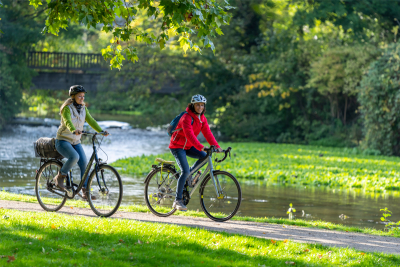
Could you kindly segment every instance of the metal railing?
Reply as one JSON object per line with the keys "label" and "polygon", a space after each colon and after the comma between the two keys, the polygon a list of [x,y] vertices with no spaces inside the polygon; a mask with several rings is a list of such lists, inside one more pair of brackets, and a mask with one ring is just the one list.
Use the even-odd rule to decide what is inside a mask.
{"label": "metal railing", "polygon": [[67,74],[71,70],[96,71],[103,71],[109,69],[109,64],[106,62],[101,54],[72,53],[52,52],[28,52],[27,57],[27,61],[28,67],[36,69],[49,69],[66,70]]}

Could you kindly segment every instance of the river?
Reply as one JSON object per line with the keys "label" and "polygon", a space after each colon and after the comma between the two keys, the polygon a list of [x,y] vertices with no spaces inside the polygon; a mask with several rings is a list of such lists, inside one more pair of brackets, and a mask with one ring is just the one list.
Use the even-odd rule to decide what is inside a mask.
{"label": "river", "polygon": [[[380,229],[384,227],[380,222],[381,213],[380,209],[385,207],[394,212],[398,211],[399,196],[398,192],[370,193],[359,190],[346,190],[335,188],[321,187],[287,186],[270,184],[266,181],[257,181],[240,179],[243,195],[243,201],[238,215],[242,216],[287,218],[286,212],[291,202],[296,211],[295,215],[297,218],[329,221],[350,226],[369,227]],[[35,170],[39,167],[39,159],[34,157],[33,142],[40,137],[54,137],[57,130],[56,122],[38,126],[20,125],[11,125],[4,128],[0,132],[0,190],[31,195],[34,195]],[[164,131],[154,130],[133,129],[123,123],[115,122],[104,122],[103,126],[117,126],[123,128],[111,128],[107,130],[112,134],[104,140],[101,146],[102,150],[99,154],[100,159],[107,159],[110,164],[120,158],[161,153],[168,151],[169,138]],[[144,183],[144,176],[121,175],[124,187],[124,196],[122,205],[137,204],[144,204],[143,193]],[[200,209],[198,194],[194,194],[187,208],[195,210]],[[84,143],[83,147],[88,157],[92,153],[90,143]],[[395,213],[390,219],[395,222],[400,220],[400,215]]]}

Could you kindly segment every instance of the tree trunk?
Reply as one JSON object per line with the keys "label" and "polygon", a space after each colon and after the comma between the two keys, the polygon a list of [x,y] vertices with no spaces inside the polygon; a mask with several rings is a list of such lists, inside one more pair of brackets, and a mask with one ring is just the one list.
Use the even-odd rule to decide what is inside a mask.
{"label": "tree trunk", "polygon": [[346,120],[347,110],[348,100],[348,96],[346,93],[345,100],[344,115],[344,121],[343,119],[344,125],[346,125]]}
{"label": "tree trunk", "polygon": [[338,94],[335,94],[335,98],[336,114],[336,118],[339,119],[340,119],[340,111],[338,98]]}
{"label": "tree trunk", "polygon": [[328,94],[328,98],[330,102],[330,106],[331,116],[333,119],[335,116],[335,110],[334,106],[335,104],[333,98],[331,94]]}

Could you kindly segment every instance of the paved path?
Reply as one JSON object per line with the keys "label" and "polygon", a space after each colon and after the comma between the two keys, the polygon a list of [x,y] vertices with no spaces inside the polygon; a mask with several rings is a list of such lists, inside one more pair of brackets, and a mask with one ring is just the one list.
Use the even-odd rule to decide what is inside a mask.
{"label": "paved path", "polygon": [[[145,213],[123,212],[120,211],[112,217],[116,218],[121,218],[140,221],[164,223],[194,227],[210,230],[252,236],[260,238],[279,240],[289,239],[295,242],[312,243],[318,243],[323,245],[339,247],[349,247],[364,251],[375,252],[381,252],[395,254],[400,254],[400,238],[376,236],[356,233],[327,230],[293,226],[286,226],[274,224],[240,221],[231,221],[220,223],[215,222],[205,218],[198,218],[182,216],[171,216],[166,218],[158,217],[150,213]],[[30,203],[15,201],[10,201],[0,200],[0,208],[9,209],[15,209],[23,211],[45,212],[38,203]],[[70,209],[67,205],[58,212],[73,215],[88,216],[95,217],[95,215],[90,209],[76,208]]]}

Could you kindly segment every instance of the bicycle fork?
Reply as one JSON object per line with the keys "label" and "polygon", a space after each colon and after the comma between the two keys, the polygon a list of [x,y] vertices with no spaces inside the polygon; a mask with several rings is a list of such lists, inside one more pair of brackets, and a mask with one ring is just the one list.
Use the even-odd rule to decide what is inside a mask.
{"label": "bicycle fork", "polygon": [[[96,177],[99,187],[99,191],[104,195],[108,195],[109,191],[106,184],[104,177],[104,169],[100,169],[100,166],[97,164],[96,163],[95,170]],[[105,186],[101,186],[101,184],[99,176],[99,171],[101,175],[101,180],[103,181],[103,185]]]}
{"label": "bicycle fork", "polygon": [[[95,145],[93,146],[95,158],[96,163],[95,166],[95,172],[97,181],[99,186],[99,190],[103,196],[106,195],[108,195],[109,191],[104,178],[104,169],[101,169],[100,167],[100,163],[101,163],[98,157],[97,152],[96,146]],[[103,185],[105,186],[101,186],[101,184],[99,176],[99,171],[101,175],[101,180],[103,181]]]}

